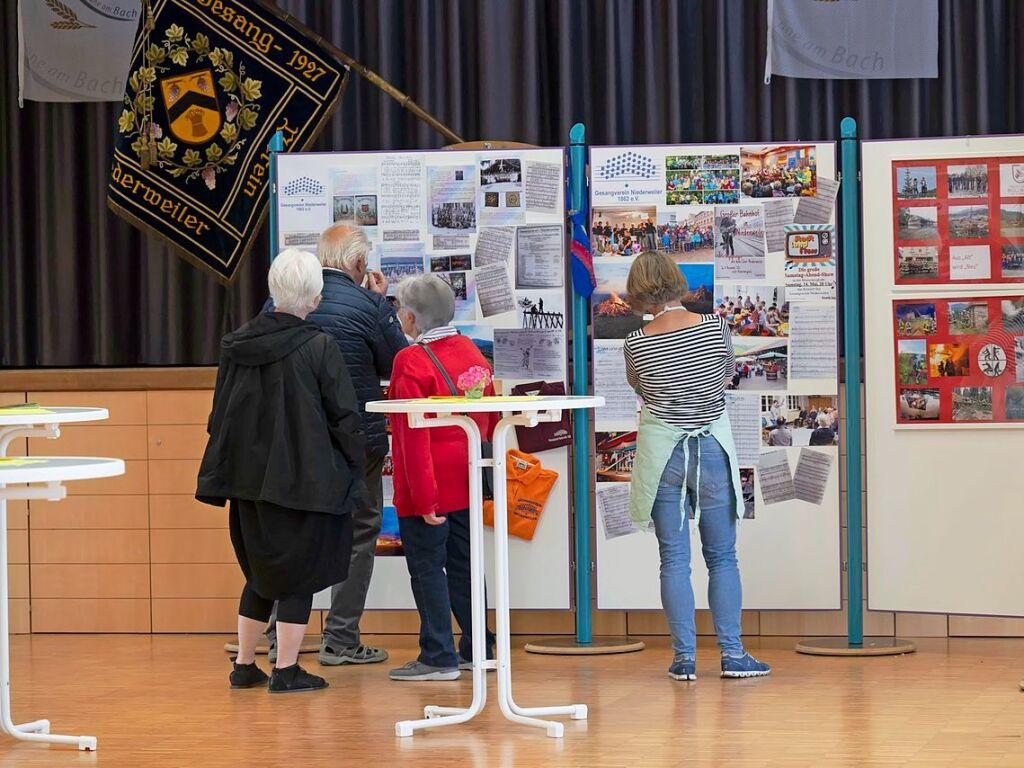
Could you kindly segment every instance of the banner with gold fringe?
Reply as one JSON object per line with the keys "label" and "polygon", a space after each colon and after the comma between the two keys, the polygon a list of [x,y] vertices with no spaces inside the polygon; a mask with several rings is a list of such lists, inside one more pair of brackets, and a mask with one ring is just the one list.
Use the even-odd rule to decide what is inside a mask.
{"label": "banner with gold fringe", "polygon": [[142,24],[133,51],[123,109],[118,121],[107,200],[111,209],[134,225],[166,241],[191,262],[212,272],[221,282],[230,283],[252,243],[266,213],[269,160],[267,146],[273,133],[282,131],[286,151],[304,150],[316,137],[336,107],[347,80],[347,69],[333,58],[309,31],[290,21],[284,21],[263,0],[144,0]]}

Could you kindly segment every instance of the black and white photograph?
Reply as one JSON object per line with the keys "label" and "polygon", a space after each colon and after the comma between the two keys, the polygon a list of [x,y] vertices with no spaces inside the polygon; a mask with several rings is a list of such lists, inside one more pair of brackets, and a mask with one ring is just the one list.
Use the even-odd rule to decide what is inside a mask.
{"label": "black and white photograph", "polygon": [[531,293],[517,292],[517,308],[521,315],[522,320],[521,327],[525,329],[560,329],[565,327],[564,298],[556,291]]}
{"label": "black and white photograph", "polygon": [[479,162],[479,171],[480,187],[489,191],[520,191],[522,183],[522,161],[517,158],[488,158]]}
{"label": "black and white photograph", "polygon": [[947,190],[949,198],[975,198],[988,197],[988,170],[986,165],[982,164],[975,165],[950,165],[947,170]]}
{"label": "black and white photograph", "polygon": [[440,202],[432,204],[431,213],[431,223],[434,231],[472,231],[476,229],[476,209],[474,203],[470,202]]}
{"label": "black and white photograph", "polygon": [[1024,334],[1024,297],[1015,297],[1002,300],[1001,304],[1002,328],[1003,332],[1017,335]]}

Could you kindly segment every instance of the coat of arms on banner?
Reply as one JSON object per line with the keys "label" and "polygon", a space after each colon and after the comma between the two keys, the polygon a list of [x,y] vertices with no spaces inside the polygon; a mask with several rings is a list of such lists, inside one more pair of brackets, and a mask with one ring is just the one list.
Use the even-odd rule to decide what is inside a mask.
{"label": "coat of arms on banner", "polygon": [[221,0],[215,3],[186,0],[149,0],[135,47],[116,138],[108,201],[114,212],[163,239],[194,262],[213,271],[222,280],[229,282],[251,245],[265,212],[269,162],[266,146],[275,131],[283,132],[286,150],[299,150],[311,143],[335,107],[344,83],[343,70],[311,36],[281,18],[260,0]]}

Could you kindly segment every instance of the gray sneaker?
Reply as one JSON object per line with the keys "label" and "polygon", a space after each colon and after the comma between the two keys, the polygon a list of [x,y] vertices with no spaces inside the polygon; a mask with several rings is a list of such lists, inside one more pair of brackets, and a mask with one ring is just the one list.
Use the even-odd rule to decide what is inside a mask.
{"label": "gray sneaker", "polygon": [[327,666],[334,666],[346,664],[367,664],[382,663],[388,659],[390,654],[385,650],[371,647],[361,644],[357,646],[344,648],[336,648],[325,643],[321,647],[319,653],[319,664]]}
{"label": "gray sneaker", "polygon": [[389,671],[389,678],[396,681],[450,681],[459,679],[461,673],[458,667],[452,668],[446,668],[430,666],[417,661],[412,661],[401,667]]}
{"label": "gray sneaker", "polygon": [[[464,658],[460,654],[459,659],[459,669],[466,671],[472,671],[473,667],[473,662]],[[485,671],[492,672],[496,671],[496,667],[490,667]]]}

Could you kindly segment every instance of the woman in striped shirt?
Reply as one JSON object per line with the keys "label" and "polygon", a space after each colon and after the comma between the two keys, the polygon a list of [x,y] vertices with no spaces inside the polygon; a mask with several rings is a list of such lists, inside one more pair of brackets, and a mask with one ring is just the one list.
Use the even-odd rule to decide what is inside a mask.
{"label": "woman in striped shirt", "polygon": [[736,368],[730,333],[724,318],[692,313],[680,304],[687,291],[686,280],[671,259],[663,252],[645,252],[634,260],[627,282],[628,301],[634,312],[655,315],[646,327],[629,335],[624,344],[627,379],[644,401],[631,485],[630,515],[643,528],[653,519],[661,557],[661,596],[672,636],[674,656],[668,675],[676,680],[696,680],[696,632],[691,581],[689,520],[692,516],[700,530],[703,554],[709,573],[709,601],[721,651],[721,676],[732,678],[766,676],[771,669],[746,653],[740,639],[741,585],[735,549],[737,519],[742,516],[743,504],[735,449],[723,393]]}

